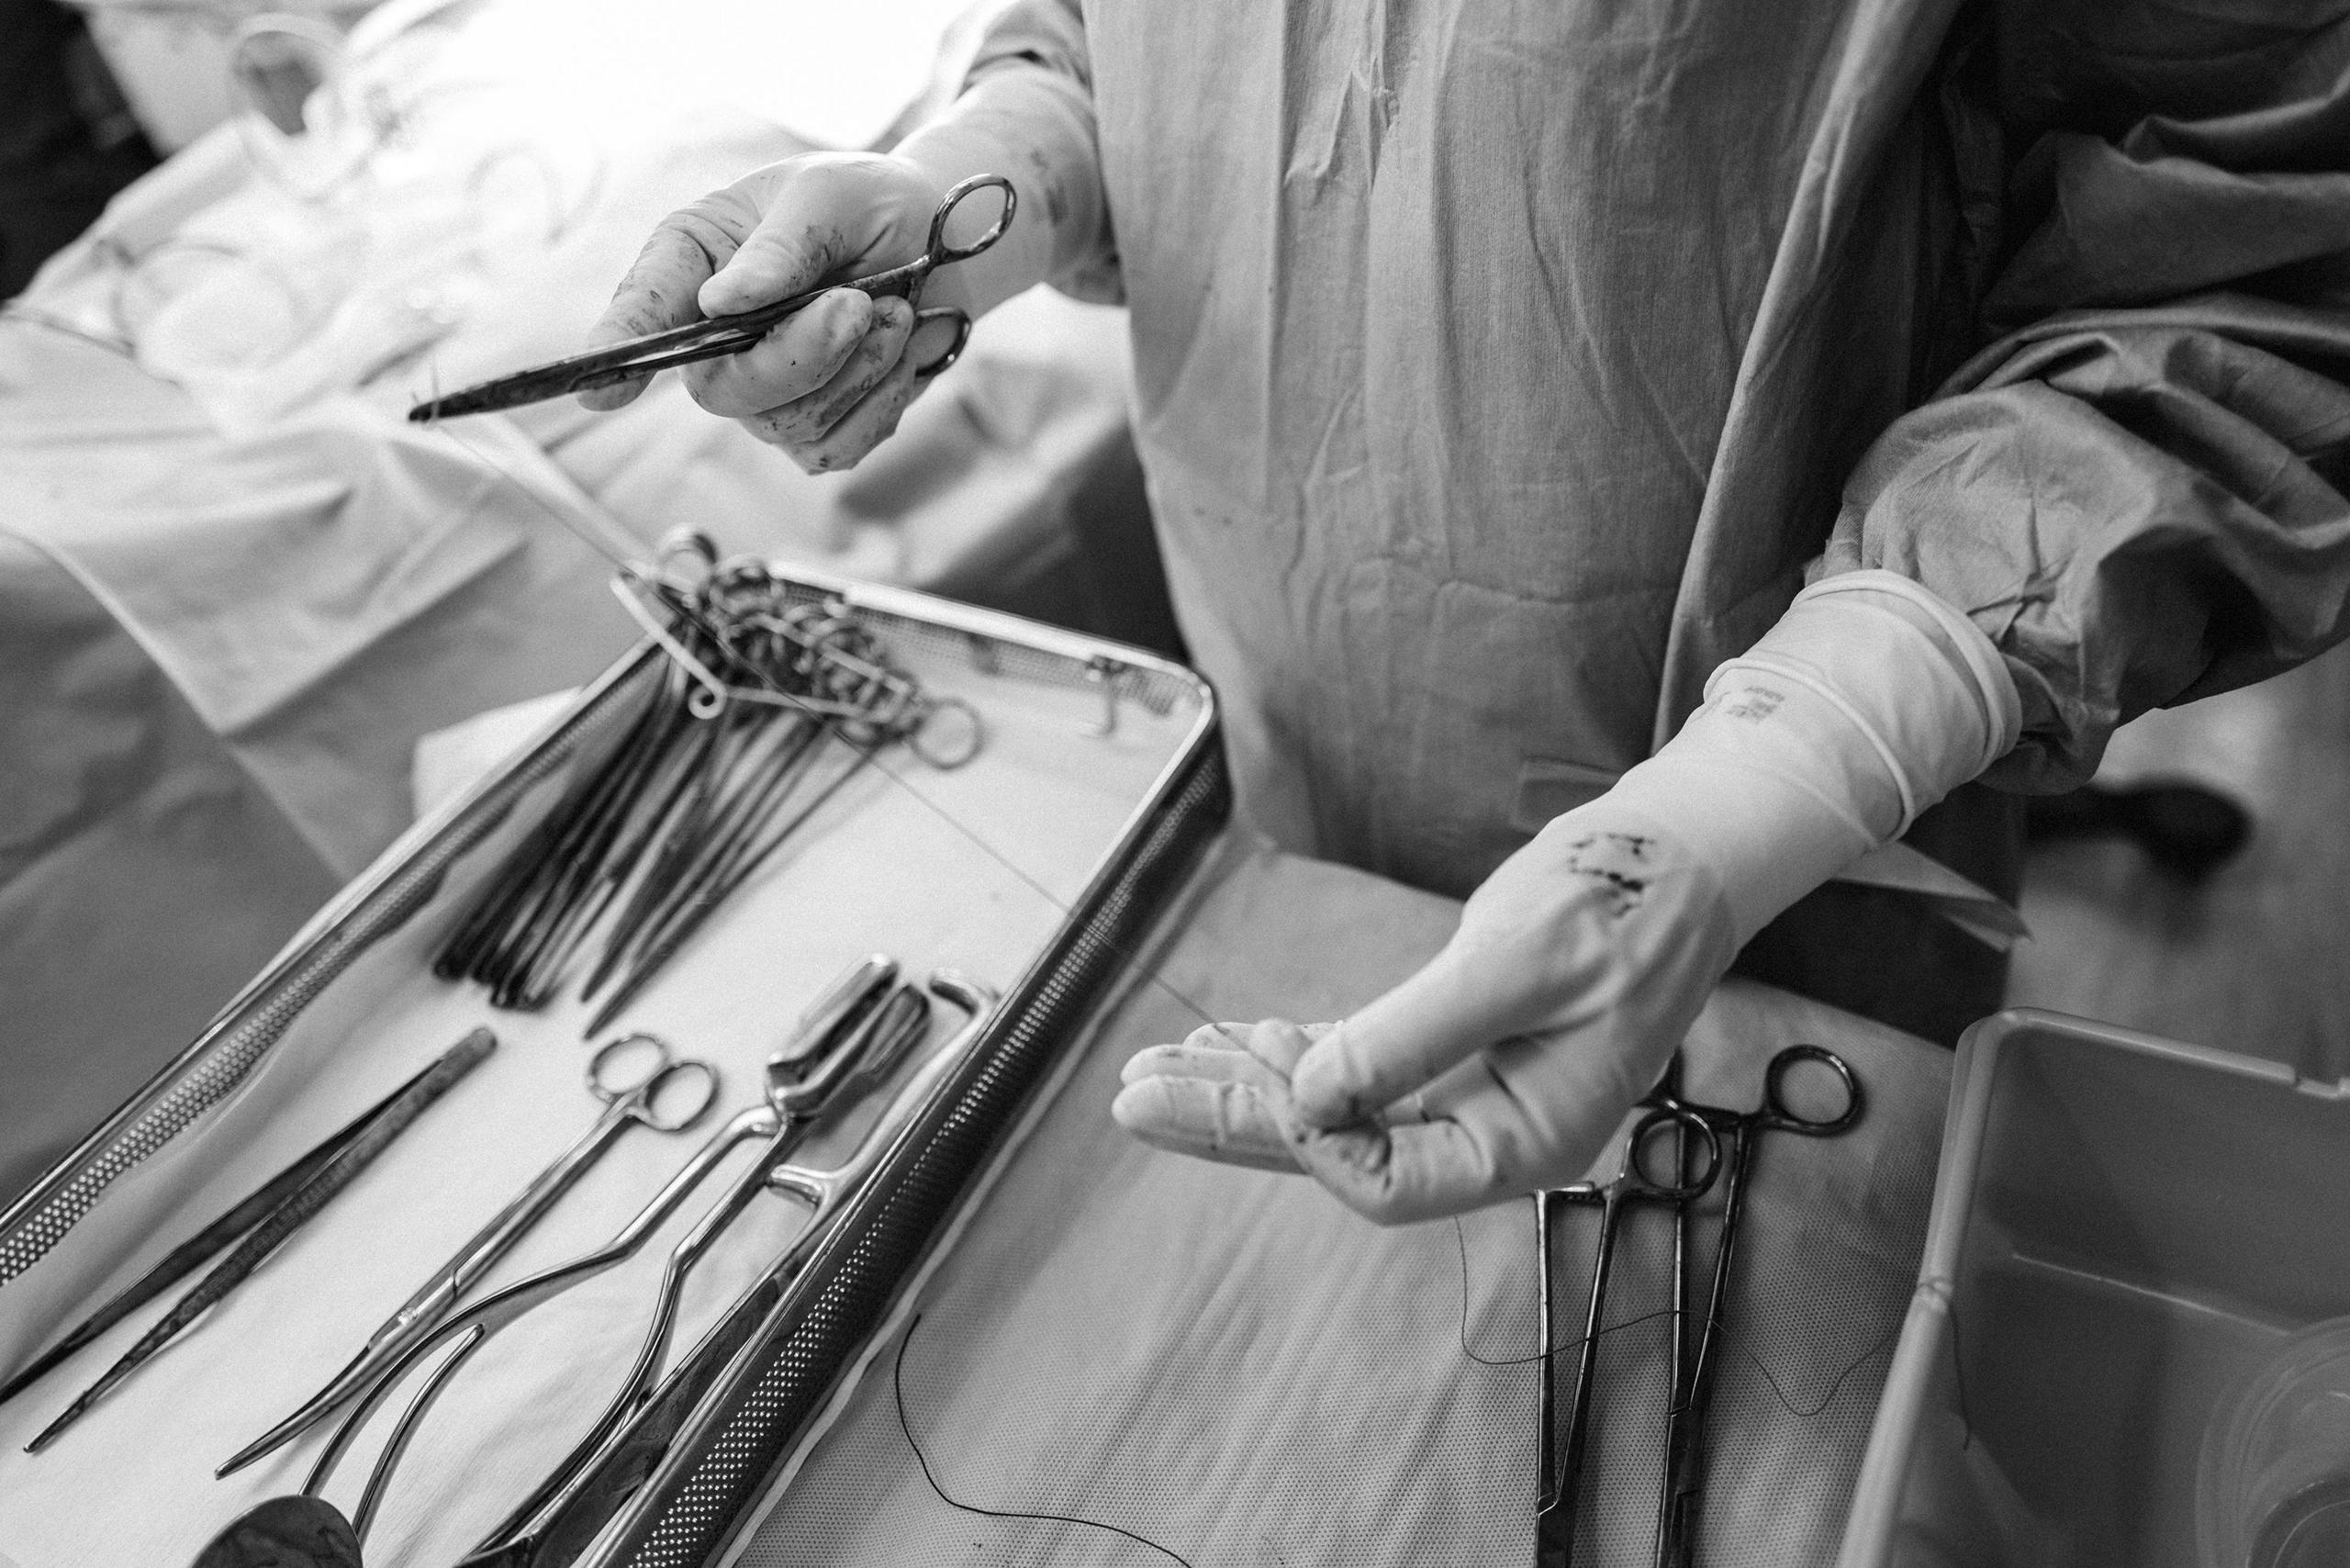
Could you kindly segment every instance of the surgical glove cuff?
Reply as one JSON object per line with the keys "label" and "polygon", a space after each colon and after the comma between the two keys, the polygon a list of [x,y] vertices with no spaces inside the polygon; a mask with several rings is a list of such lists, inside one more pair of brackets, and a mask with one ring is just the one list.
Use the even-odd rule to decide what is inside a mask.
{"label": "surgical glove cuff", "polygon": [[990,252],[960,264],[981,311],[1042,280],[1060,284],[1086,263],[1107,223],[1091,103],[1073,81],[1051,70],[1002,67],[979,77],[945,113],[911,135],[894,150],[943,189],[971,174],[993,173],[1011,178],[1019,195],[1015,218]]}
{"label": "surgical glove cuff", "polygon": [[1899,836],[1921,812],[2011,749],[2020,725],[2020,701],[1995,648],[1966,617],[1911,580],[1882,570],[1834,577],[1806,589],[1752,649],[1721,666],[1707,682],[1705,703],[1657,756],[1628,771],[1606,798],[1669,823],[1719,878],[1740,946],[1787,906],[1869,850]]}

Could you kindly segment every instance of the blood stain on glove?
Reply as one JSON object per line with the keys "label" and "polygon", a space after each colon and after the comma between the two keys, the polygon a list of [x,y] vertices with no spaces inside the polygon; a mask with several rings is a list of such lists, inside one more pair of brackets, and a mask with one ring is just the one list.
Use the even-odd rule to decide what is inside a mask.
{"label": "blood stain on glove", "polygon": [[1619,919],[1639,907],[1653,875],[1656,841],[1651,835],[1617,832],[1595,832],[1570,843],[1566,868],[1569,872],[1612,889],[1609,913]]}

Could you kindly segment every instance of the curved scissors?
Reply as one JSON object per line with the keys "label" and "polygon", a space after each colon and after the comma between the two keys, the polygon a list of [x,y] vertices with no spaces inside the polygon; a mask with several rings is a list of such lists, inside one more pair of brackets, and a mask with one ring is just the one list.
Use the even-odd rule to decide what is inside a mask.
{"label": "curved scissors", "polygon": [[[1711,1185],[1722,1160],[1715,1129],[1695,1110],[1675,1104],[1652,1107],[1632,1126],[1616,1177],[1601,1184],[1588,1182],[1536,1193],[1539,1323],[1541,1338],[1537,1527],[1538,1568],[1566,1568],[1572,1558],[1575,1504],[1583,1460],[1599,1338],[1620,1216],[1632,1203],[1646,1202],[1681,1207],[1703,1194]],[[1561,1202],[1599,1207],[1600,1225],[1562,1453],[1558,1440],[1550,1254],[1553,1208]],[[1673,1138],[1673,1180],[1659,1182],[1643,1165],[1650,1146],[1668,1133],[1695,1136],[1707,1158],[1693,1175],[1683,1163],[1684,1135]]]}
{"label": "curved scissors", "polygon": [[[1796,1043],[1775,1052],[1766,1067],[1762,1102],[1748,1113],[1693,1103],[1680,1097],[1676,1072],[1646,1102],[1669,1112],[1688,1114],[1732,1142],[1727,1170],[1719,1242],[1715,1254],[1708,1302],[1684,1381],[1680,1381],[1680,1310],[1676,1310],[1675,1369],[1676,1394],[1667,1428],[1666,1464],[1655,1561],[1668,1568],[1681,1568],[1693,1562],[1705,1464],[1704,1430],[1726,1317],[1730,1271],[1758,1134],[1777,1131],[1814,1138],[1839,1136],[1858,1123],[1864,1110],[1864,1096],[1859,1080],[1843,1058],[1823,1047]],[[1806,1062],[1826,1068],[1838,1087],[1842,1107],[1831,1115],[1809,1116],[1789,1103],[1785,1091],[1788,1075]],[[1676,1248],[1676,1309],[1683,1307]]]}
{"label": "curved scissors", "polygon": [[[647,375],[667,367],[742,353],[761,342],[770,330],[834,288],[853,286],[877,297],[895,296],[916,305],[915,327],[941,319],[954,323],[954,339],[945,352],[919,366],[916,375],[933,376],[952,365],[965,346],[972,325],[968,315],[957,308],[920,308],[918,297],[933,270],[982,254],[1001,238],[1015,216],[1016,190],[1005,176],[990,174],[968,177],[946,191],[934,215],[923,252],[912,262],[866,276],[828,284],[745,312],[693,322],[631,339],[485,382],[415,405],[407,416],[413,422],[513,408]],[[1002,191],[1003,207],[993,224],[968,245],[950,244],[946,232],[950,217],[967,197],[988,187]]]}
{"label": "curved scissors", "polygon": [[433,1330],[476,1282],[528,1232],[628,1126],[637,1124],[665,1134],[685,1130],[703,1117],[717,1096],[718,1074],[711,1063],[676,1057],[665,1040],[639,1032],[612,1040],[594,1052],[586,1072],[588,1086],[606,1109],[584,1133],[431,1276],[370,1338],[352,1362],[285,1419],[229,1460],[218,1473],[225,1474],[273,1451],[367,1388]]}

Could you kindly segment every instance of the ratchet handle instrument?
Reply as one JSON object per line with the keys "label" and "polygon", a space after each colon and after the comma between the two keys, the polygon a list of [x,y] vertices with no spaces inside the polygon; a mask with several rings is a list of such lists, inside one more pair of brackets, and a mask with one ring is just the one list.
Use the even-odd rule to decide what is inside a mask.
{"label": "ratchet handle instrument", "polygon": [[[917,374],[934,376],[956,362],[967,342],[972,322],[959,308],[922,308],[918,303],[923,286],[932,271],[981,254],[1000,239],[1014,218],[1017,193],[1008,178],[990,174],[967,177],[946,192],[934,214],[924,252],[906,263],[870,274],[820,286],[749,311],[700,320],[626,340],[477,384],[416,405],[407,416],[413,422],[510,409],[647,376],[662,369],[742,353],[760,342],[769,331],[834,288],[856,288],[875,297],[897,297],[915,305],[916,327],[934,320],[949,322],[954,335],[947,348],[919,366]],[[981,189],[1001,190],[1003,203],[996,220],[975,240],[958,246],[946,239],[948,222],[961,203]]]}
{"label": "ratchet handle instrument", "polygon": [[[1810,1138],[1834,1137],[1850,1130],[1863,1114],[1864,1097],[1859,1079],[1842,1057],[1818,1046],[1797,1043],[1779,1051],[1767,1062],[1762,1102],[1750,1112],[1696,1103],[1683,1096],[1678,1060],[1643,1102],[1614,1179],[1539,1192],[1534,1195],[1540,1351],[1535,1562],[1538,1568],[1572,1568],[1596,1366],[1597,1338],[1615,1326],[1603,1321],[1620,1223],[1635,1203],[1665,1208],[1673,1218],[1671,1394],[1652,1561],[1661,1568],[1690,1568],[1694,1564],[1707,1460],[1705,1428],[1724,1349],[1732,1270],[1760,1135],[1774,1131]],[[1563,1419],[1557,1387],[1550,1260],[1553,1215],[1569,1204],[1599,1211],[1589,1291]],[[1688,1229],[1694,1205],[1718,1183],[1722,1195],[1717,1243],[1693,1348],[1684,1343],[1689,1311]],[[1789,1096],[1789,1077],[1807,1065],[1823,1073],[1837,1108],[1829,1114],[1806,1113]],[[1646,1162],[1662,1156],[1670,1173],[1652,1177]]]}

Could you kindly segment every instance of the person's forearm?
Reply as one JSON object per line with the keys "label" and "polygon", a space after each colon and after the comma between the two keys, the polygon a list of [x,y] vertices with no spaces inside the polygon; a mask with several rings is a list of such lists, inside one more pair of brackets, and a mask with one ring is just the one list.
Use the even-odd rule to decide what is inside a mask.
{"label": "person's forearm", "polygon": [[[1972,619],[2006,659],[2022,700],[2022,740],[1988,781],[2034,790],[2071,788],[2093,774],[2110,730],[2149,708],[2193,700],[2266,677],[2350,636],[2350,309],[2325,280],[2350,233],[2350,174],[2342,164],[2336,42],[2328,28],[2245,13],[2169,37],[2163,73],[2136,78],[2115,62],[2145,58],[2146,35],[2125,7],[2065,7],[2062,20],[2010,6],[1996,33],[2003,105],[2010,78],[2027,81],[2025,121],[2049,128],[2020,153],[2001,221],[2007,255],[1980,308],[1985,324],[2006,334],[1882,435],[1852,476],[1821,571],[1878,566],[1915,579]],[[2253,50],[2268,64],[2254,73],[2233,63]]]}
{"label": "person's forearm", "polygon": [[1105,245],[1107,224],[1091,102],[1080,82],[1042,65],[1017,63],[999,67],[974,84],[943,116],[912,135],[897,151],[945,187],[973,174],[1002,174],[1012,180],[1018,194],[1017,216],[1002,240],[982,255],[959,265],[977,310],[984,311],[1042,281],[1061,282],[1082,271]]}
{"label": "person's forearm", "polygon": [[2093,772],[2110,730],[2142,711],[2237,687],[2316,655],[2350,632],[2350,527],[2337,431],[2350,416],[2350,319],[2214,296],[2164,309],[2063,318],[1986,355],[1964,385],[1896,422],[1854,473],[1820,572],[1880,567],[1917,580],[1969,616],[1998,647],[2023,700],[2022,742],[1991,781],[2034,790],[2073,786]]}

